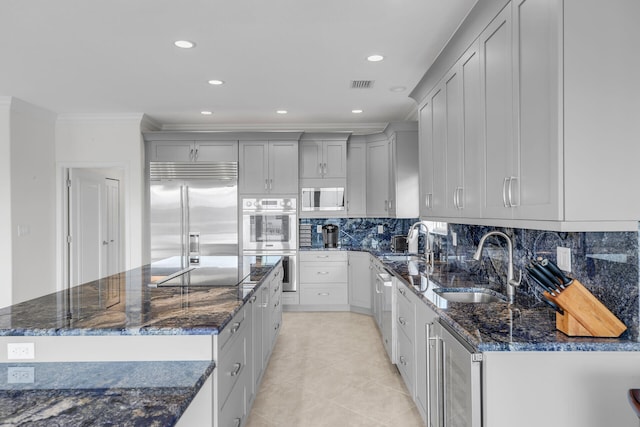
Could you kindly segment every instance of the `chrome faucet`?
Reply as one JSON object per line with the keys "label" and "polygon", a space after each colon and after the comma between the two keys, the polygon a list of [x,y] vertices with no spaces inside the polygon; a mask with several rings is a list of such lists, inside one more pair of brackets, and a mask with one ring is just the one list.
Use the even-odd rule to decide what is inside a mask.
{"label": "chrome faucet", "polygon": [[507,242],[508,259],[507,282],[507,296],[509,303],[513,303],[515,298],[515,288],[520,285],[522,277],[522,273],[520,269],[517,282],[514,277],[513,260],[513,244],[511,238],[504,233],[499,231],[492,231],[485,234],[480,240],[476,251],[472,258],[478,261],[480,260],[484,244],[487,238],[494,235],[503,237]]}
{"label": "chrome faucet", "polygon": [[418,237],[419,239],[420,227],[424,227],[426,232],[425,237],[425,249],[424,254],[428,264],[432,267],[434,262],[433,253],[430,242],[429,237],[429,230],[426,224],[422,221],[418,221],[411,226],[408,232],[407,237],[407,241],[408,245],[411,241],[416,241],[416,253],[418,253],[417,242]]}

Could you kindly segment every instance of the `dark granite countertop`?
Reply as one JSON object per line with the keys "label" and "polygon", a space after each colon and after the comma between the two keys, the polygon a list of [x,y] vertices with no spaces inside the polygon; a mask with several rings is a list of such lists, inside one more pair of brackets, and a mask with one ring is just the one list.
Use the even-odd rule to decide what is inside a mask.
{"label": "dark granite countertop", "polygon": [[171,262],[156,263],[131,270],[28,301],[0,309],[0,336],[104,335],[206,335],[217,334],[229,321],[261,284],[263,280],[280,261],[280,256],[245,257],[219,256],[203,260],[202,266],[189,273],[190,283],[186,287],[178,278],[154,287],[148,285],[181,270]]}
{"label": "dark granite countertop", "polygon": [[[37,427],[93,425],[91,426],[174,426],[215,368],[212,361],[149,361],[145,362],[84,362],[62,363],[1,363],[0,368],[4,373],[0,376],[0,426],[10,426],[27,425]],[[24,383],[16,383],[9,380],[17,372],[25,376],[32,375],[33,381]]]}
{"label": "dark granite countertop", "polygon": [[617,338],[570,337],[555,329],[555,312],[547,305],[531,296],[517,292],[514,305],[503,302],[483,303],[479,304],[449,302],[432,291],[438,287],[469,288],[487,288],[502,294],[506,291],[499,285],[494,283],[483,283],[471,274],[453,269],[446,263],[437,262],[433,272],[427,276],[425,264],[385,260],[384,254],[376,254],[403,283],[431,308],[439,314],[441,320],[447,323],[464,339],[479,351],[640,351],[640,344],[637,336],[632,336],[628,330]]}

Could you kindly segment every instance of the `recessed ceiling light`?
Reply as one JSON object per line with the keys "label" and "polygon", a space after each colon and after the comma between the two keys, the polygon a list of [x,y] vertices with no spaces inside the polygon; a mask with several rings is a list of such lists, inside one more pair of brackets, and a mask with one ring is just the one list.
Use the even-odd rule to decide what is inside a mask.
{"label": "recessed ceiling light", "polygon": [[208,111],[204,110],[206,111],[201,111],[201,114],[204,115],[211,115],[213,114],[212,111]]}
{"label": "recessed ceiling light", "polygon": [[359,114],[363,112],[363,110],[361,109],[356,109],[352,110],[352,113],[357,114]]}
{"label": "recessed ceiling light", "polygon": [[224,81],[215,79],[211,80],[210,80],[207,82],[211,85],[223,85],[224,83]]}
{"label": "recessed ceiling light", "polygon": [[394,86],[389,89],[389,90],[393,92],[402,92],[406,90],[406,87],[404,86]]}
{"label": "recessed ceiling light", "polygon": [[378,62],[383,60],[384,58],[384,56],[378,54],[374,54],[367,57],[367,60],[371,62]]}
{"label": "recessed ceiling light", "polygon": [[195,47],[195,43],[187,40],[177,40],[179,41],[175,41],[174,44],[175,46],[184,49],[189,49]]}
{"label": "recessed ceiling light", "polygon": [[286,110],[277,110],[276,112],[277,114],[281,114],[283,115],[288,113],[288,111]]}

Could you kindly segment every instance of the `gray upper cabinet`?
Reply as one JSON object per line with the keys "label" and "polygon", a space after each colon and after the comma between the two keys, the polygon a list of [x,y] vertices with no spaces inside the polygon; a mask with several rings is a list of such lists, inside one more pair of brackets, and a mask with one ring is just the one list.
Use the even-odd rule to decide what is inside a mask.
{"label": "gray upper cabinet", "polygon": [[298,193],[298,141],[240,141],[239,146],[239,192],[243,194],[277,194],[292,195]]}
{"label": "gray upper cabinet", "polygon": [[434,89],[420,109],[420,154],[421,184],[420,209],[422,217],[453,218],[478,216],[481,208],[481,194],[482,170],[479,160],[482,156],[480,83],[480,67],[478,46],[475,42]]}
{"label": "gray upper cabinet", "polygon": [[513,121],[512,53],[511,46],[511,8],[509,4],[489,25],[480,36],[479,43],[484,66],[482,70],[482,84],[484,104],[485,151],[484,160],[485,181],[483,215],[488,218],[511,218],[513,212],[511,208],[518,206],[518,186],[520,182],[517,159],[517,146],[514,142]]}
{"label": "gray upper cabinet", "polygon": [[367,217],[389,217],[389,193],[390,169],[389,155],[390,155],[388,139],[384,138],[383,140],[367,143],[367,176],[366,195]]}
{"label": "gray upper cabinet", "polygon": [[222,141],[182,141],[178,140],[172,141],[167,140],[165,141],[154,141],[149,144],[149,161],[184,162],[202,162],[225,161],[238,161],[238,144],[237,140]]}
{"label": "gray upper cabinet", "polygon": [[366,161],[367,157],[366,152],[366,143],[364,139],[356,141],[357,137],[352,137],[347,146],[347,213],[349,217],[366,217]]}
{"label": "gray upper cabinet", "polygon": [[302,140],[300,143],[300,179],[306,179],[329,178],[347,178],[347,147],[346,136],[341,140]]}
{"label": "gray upper cabinet", "polygon": [[[636,165],[640,154],[634,117],[640,117],[640,86],[627,77],[640,72],[640,58],[628,53],[636,50],[640,32],[632,17],[640,16],[640,3],[621,0],[606,2],[594,0],[513,0],[509,2],[478,2],[449,44],[444,49],[433,68],[447,72],[427,73],[412,95],[419,100],[421,176],[420,213],[423,218],[435,217],[445,221],[563,231],[635,231],[640,217],[640,193],[628,190],[630,184],[640,182],[640,169]],[[461,122],[452,121],[454,111],[462,111]],[[458,170],[452,159],[462,160],[462,167]],[[614,28],[624,31],[625,37],[618,37]],[[625,76],[611,76],[621,70]],[[442,141],[446,141],[446,150],[442,150]],[[462,96],[448,96],[461,91]]]}

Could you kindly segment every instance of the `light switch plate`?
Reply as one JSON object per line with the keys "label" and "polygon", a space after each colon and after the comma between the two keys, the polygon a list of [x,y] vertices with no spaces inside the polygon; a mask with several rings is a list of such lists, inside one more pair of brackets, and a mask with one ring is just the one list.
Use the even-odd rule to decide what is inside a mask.
{"label": "light switch plate", "polygon": [[384,232],[384,225],[379,225],[378,224],[377,229],[378,234],[383,234]]}
{"label": "light switch plate", "polygon": [[560,269],[566,272],[571,272],[571,252],[570,248],[561,247],[557,247],[557,264]]}
{"label": "light switch plate", "polygon": [[316,232],[318,233],[322,233],[322,225],[317,225]]}
{"label": "light switch plate", "polygon": [[456,247],[457,245],[457,233],[455,232],[453,232],[451,233],[452,237],[452,246]]}

